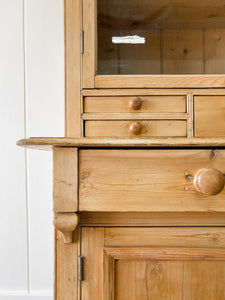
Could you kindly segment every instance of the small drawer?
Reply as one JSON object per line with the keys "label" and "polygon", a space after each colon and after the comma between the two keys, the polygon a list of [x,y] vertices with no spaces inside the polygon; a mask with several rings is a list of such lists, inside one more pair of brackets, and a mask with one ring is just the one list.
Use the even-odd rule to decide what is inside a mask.
{"label": "small drawer", "polygon": [[132,112],[149,113],[186,113],[186,96],[185,95],[181,96],[139,96],[117,97],[84,97],[84,113],[128,113]]}
{"label": "small drawer", "polygon": [[131,136],[144,137],[187,137],[187,125],[185,120],[155,120],[151,121],[85,121],[85,137],[127,137]]}
{"label": "small drawer", "polygon": [[195,123],[195,137],[225,137],[225,96],[198,96],[194,98]]}
{"label": "small drawer", "polygon": [[120,149],[102,150],[86,150],[84,149],[79,151],[79,211],[129,211],[152,212],[156,211],[167,212],[211,212],[216,211],[225,212],[225,192],[224,188],[225,160],[225,151],[221,150],[216,151],[208,150],[154,150],[150,149],[146,150],[124,150]]}

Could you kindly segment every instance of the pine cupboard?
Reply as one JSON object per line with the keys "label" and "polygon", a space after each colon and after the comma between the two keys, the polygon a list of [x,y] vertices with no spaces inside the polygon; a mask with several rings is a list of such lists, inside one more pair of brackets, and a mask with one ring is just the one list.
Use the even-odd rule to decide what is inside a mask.
{"label": "pine cupboard", "polygon": [[49,150],[53,150],[53,201],[55,236],[55,300],[196,300],[225,300],[225,92],[225,1],[148,0],[64,0],[65,24],[65,138],[32,138],[18,141],[20,146]]}

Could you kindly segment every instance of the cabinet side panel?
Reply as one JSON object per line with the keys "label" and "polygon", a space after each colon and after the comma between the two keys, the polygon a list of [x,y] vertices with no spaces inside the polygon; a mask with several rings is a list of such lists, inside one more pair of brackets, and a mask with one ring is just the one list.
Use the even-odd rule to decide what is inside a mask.
{"label": "cabinet side panel", "polygon": [[73,212],[77,211],[78,207],[78,188],[77,184],[78,176],[77,171],[78,173],[78,152],[77,148],[64,148],[56,147],[53,151],[53,171],[54,177],[53,181],[54,195],[54,212]]}
{"label": "cabinet side panel", "polygon": [[65,133],[67,137],[81,137],[82,133],[81,108],[81,42],[81,25],[82,19],[81,8],[82,10],[81,0],[64,0],[65,28],[65,85],[66,91],[65,95],[66,109],[65,114],[66,116]]}

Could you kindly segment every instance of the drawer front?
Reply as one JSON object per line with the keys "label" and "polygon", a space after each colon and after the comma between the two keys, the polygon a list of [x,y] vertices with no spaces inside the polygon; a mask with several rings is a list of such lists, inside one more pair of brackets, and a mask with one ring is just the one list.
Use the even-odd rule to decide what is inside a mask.
{"label": "drawer front", "polygon": [[163,120],[157,121],[152,121],[85,121],[85,137],[127,137],[131,136],[148,137],[187,137],[187,125],[186,121],[174,120]]}
{"label": "drawer front", "polygon": [[79,155],[79,211],[110,211],[114,212],[118,211],[125,212],[133,211],[148,212],[200,212],[225,211],[225,193],[223,189],[225,169],[225,151],[197,150],[107,150],[90,150],[80,150]]}
{"label": "drawer front", "polygon": [[195,121],[195,137],[225,137],[225,96],[199,96],[194,98]]}
{"label": "drawer front", "polygon": [[112,97],[84,97],[84,113],[128,113],[132,112],[149,113],[186,113],[186,96],[185,95],[181,96],[144,96]]}

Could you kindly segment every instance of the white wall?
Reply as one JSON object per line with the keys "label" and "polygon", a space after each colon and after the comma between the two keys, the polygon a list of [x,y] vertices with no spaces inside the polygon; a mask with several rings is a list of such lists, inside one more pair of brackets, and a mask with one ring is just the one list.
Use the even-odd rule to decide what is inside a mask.
{"label": "white wall", "polygon": [[31,136],[64,136],[64,71],[63,0],[0,0],[0,120],[1,145],[0,150],[0,199],[1,203],[0,218],[0,299],[4,300],[19,299],[39,299],[48,300],[53,299],[53,237],[52,214],[52,156],[51,152],[24,149],[16,146],[16,140]]}

